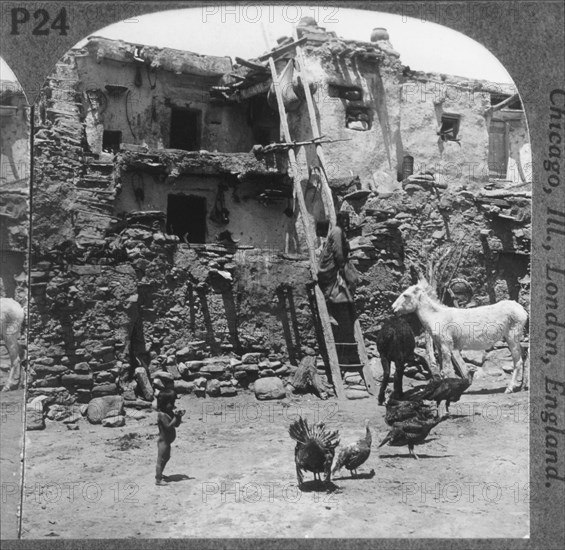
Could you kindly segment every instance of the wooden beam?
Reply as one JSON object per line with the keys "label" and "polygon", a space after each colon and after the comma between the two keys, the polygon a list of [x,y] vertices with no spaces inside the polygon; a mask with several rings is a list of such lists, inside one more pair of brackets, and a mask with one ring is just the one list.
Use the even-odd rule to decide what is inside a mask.
{"label": "wooden beam", "polygon": [[[327,351],[334,385],[338,399],[342,400],[346,398],[342,380],[332,327],[330,321],[325,298],[318,284],[314,286],[316,301]],[[300,180],[298,176],[298,168],[294,151],[292,148],[287,151],[290,163],[290,172],[293,178],[294,188],[298,201],[300,214],[302,218],[313,280],[317,282],[317,262],[314,245],[314,236],[308,221],[308,214]],[[292,141],[278,77],[273,58],[269,56],[269,62],[278,106],[281,128],[286,142]]]}
{"label": "wooden beam", "polygon": [[486,109],[485,114],[490,113],[492,113],[501,109],[512,103],[516,100],[519,99],[519,95],[520,94],[516,93],[499,103]]}
{"label": "wooden beam", "polygon": [[249,68],[257,70],[263,72],[267,72],[267,67],[261,64],[250,61],[244,59],[239,57],[235,57],[236,62],[239,64]]}
{"label": "wooden beam", "polygon": [[239,101],[267,92],[272,84],[271,79],[267,80],[267,81],[256,84],[244,89],[238,90],[234,93],[232,97]]}

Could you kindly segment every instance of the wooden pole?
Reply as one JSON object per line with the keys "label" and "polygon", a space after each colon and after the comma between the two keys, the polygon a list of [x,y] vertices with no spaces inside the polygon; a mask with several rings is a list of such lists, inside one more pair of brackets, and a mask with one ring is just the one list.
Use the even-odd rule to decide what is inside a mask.
{"label": "wooden pole", "polygon": [[[336,347],[325,298],[317,283],[314,288],[324,338],[326,346],[334,385],[338,399],[346,399],[345,392],[341,375]],[[317,282],[317,262],[314,245],[315,239],[308,221],[308,214],[303,194],[294,150],[290,147],[288,152],[295,193],[297,197],[305,233],[306,243],[309,251],[310,265],[313,280]],[[281,92],[280,85],[273,58],[269,56],[269,63],[278,106],[281,127],[284,138],[288,143],[291,139],[286,112]]]}

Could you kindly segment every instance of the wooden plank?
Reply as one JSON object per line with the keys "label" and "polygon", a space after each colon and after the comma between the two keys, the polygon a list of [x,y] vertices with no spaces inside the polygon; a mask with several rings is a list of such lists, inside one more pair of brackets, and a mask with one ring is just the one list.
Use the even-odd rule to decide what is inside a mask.
{"label": "wooden plank", "polygon": [[[330,321],[325,298],[317,283],[314,288],[317,305],[329,362],[334,386],[338,399],[342,400],[346,398],[336,350],[332,327]],[[295,153],[293,149],[289,149],[288,153],[295,192],[298,200],[300,213],[302,218],[309,255],[311,273],[314,281],[317,281],[317,262],[314,245],[314,236],[308,221],[308,214],[299,178]],[[277,73],[273,59],[269,56],[269,64],[277,100],[281,127],[284,138],[287,142],[292,142],[291,137]]]}
{"label": "wooden plank", "polygon": [[239,57],[235,57],[236,62],[239,64],[244,66],[261,72],[265,72],[267,71],[267,67],[261,64],[250,61]]}
{"label": "wooden plank", "polygon": [[279,48],[275,49],[268,53],[258,57],[258,60],[263,61],[267,61],[271,57],[274,59],[280,55],[287,52],[292,50],[297,46],[304,44],[308,38],[304,37],[294,41]]}
{"label": "wooden plank", "polygon": [[239,101],[267,92],[272,84],[271,79],[255,84],[245,89],[237,90],[232,97],[235,97]]}

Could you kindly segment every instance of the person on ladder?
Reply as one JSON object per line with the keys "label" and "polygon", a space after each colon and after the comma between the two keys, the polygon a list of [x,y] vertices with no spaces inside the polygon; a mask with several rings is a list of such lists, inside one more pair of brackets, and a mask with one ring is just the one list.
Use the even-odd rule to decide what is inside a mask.
{"label": "person on ladder", "polygon": [[318,271],[318,282],[328,305],[331,323],[353,336],[352,329],[355,317],[353,293],[359,281],[359,275],[349,258],[350,249],[346,234],[349,228],[349,214],[345,212],[338,212],[336,219],[336,224],[330,231],[320,257]]}

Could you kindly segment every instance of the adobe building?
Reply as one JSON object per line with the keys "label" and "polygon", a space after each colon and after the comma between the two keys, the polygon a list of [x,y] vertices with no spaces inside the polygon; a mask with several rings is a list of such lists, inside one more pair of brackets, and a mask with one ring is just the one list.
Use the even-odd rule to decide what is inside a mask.
{"label": "adobe building", "polygon": [[[303,356],[321,353],[303,221],[315,232],[319,251],[330,223],[321,188],[321,167],[316,156],[302,81],[298,76],[292,38],[282,37],[274,49],[252,60],[232,59],[91,37],[84,47],[72,50],[60,61],[46,83],[36,113],[30,323],[31,395],[53,393],[61,403],[120,393],[130,402],[149,401],[153,395],[153,374],[167,370],[179,391],[214,396],[235,394],[261,376],[288,379]],[[376,353],[371,341],[395,298],[410,283],[415,272],[430,273],[446,303],[482,304],[508,297],[528,303],[531,191],[528,137],[521,105],[512,87],[448,76],[418,73],[404,66],[385,34],[366,41],[344,40],[308,21],[296,29],[305,60],[304,72],[313,95],[335,209],[351,212],[351,253],[363,278],[355,302],[370,354]],[[280,146],[280,120],[267,58],[275,61],[298,165],[290,168],[285,148]],[[302,221],[293,188],[292,174],[298,174],[309,217]]]}

